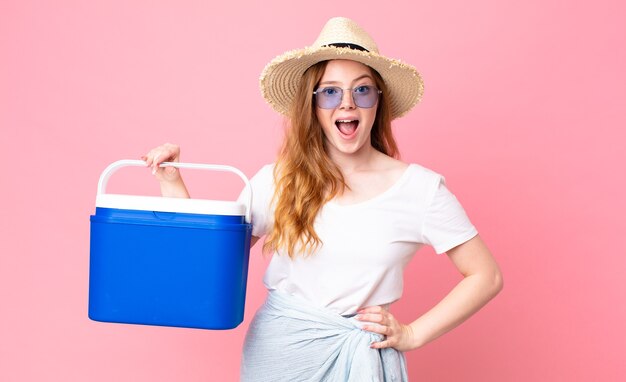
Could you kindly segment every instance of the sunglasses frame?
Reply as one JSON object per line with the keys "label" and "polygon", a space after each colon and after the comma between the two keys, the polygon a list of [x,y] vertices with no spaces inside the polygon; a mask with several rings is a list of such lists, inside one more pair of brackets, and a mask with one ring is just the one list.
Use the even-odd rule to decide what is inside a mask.
{"label": "sunglasses frame", "polygon": [[[383,92],[374,85],[361,85],[354,88],[342,88],[338,86],[328,86],[316,89],[313,93],[317,101],[317,97],[319,97],[318,92],[328,89],[336,89],[340,90],[340,95],[338,103],[333,107],[324,107],[320,106],[320,102],[316,102],[316,106],[322,109],[326,109],[328,110],[337,108],[341,105],[345,91],[349,90],[352,96],[352,100],[357,107],[367,109],[371,108],[375,106],[380,96]],[[354,90],[362,87],[366,87],[370,89],[375,90],[377,96],[376,100],[373,105],[367,107],[359,106],[355,98]]]}

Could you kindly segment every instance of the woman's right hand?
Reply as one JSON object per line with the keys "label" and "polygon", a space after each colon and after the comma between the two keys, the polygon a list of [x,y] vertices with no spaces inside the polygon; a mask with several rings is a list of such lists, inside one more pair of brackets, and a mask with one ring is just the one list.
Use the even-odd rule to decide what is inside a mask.
{"label": "woman's right hand", "polygon": [[147,166],[152,168],[152,174],[161,182],[177,182],[180,178],[180,174],[177,168],[173,167],[159,167],[160,164],[164,162],[178,162],[180,155],[180,147],[177,145],[169,143],[164,144],[152,149],[140,158],[145,161]]}
{"label": "woman's right hand", "polygon": [[160,167],[159,165],[164,162],[179,162],[180,152],[180,146],[173,144],[167,143],[152,149],[140,158],[145,161],[147,166],[152,168],[152,174],[156,176],[160,183],[162,196],[170,197],[190,197],[181,176],[178,168],[174,167]]}

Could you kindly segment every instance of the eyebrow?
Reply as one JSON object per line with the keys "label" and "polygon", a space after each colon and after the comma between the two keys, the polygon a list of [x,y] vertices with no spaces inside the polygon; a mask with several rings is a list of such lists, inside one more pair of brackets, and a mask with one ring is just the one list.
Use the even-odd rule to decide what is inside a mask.
{"label": "eyebrow", "polygon": [[[367,74],[364,74],[360,76],[351,81],[352,83],[357,82],[365,78],[368,78],[374,81],[373,77]],[[324,81],[319,83],[320,86],[326,84],[336,85],[342,83],[339,81]]]}

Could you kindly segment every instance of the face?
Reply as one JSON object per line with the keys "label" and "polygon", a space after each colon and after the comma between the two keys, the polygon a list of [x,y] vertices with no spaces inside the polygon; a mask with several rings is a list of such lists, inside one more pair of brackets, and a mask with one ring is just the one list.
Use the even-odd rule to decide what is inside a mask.
{"label": "face", "polygon": [[338,155],[357,154],[372,149],[370,135],[375,118],[378,101],[368,108],[356,106],[353,97],[353,89],[361,90],[363,86],[375,86],[375,80],[369,67],[356,61],[344,60],[331,60],[327,65],[317,89],[329,87],[338,87],[343,89],[343,96],[340,103],[336,108],[330,109],[316,108],[316,116],[323,129],[329,154],[332,158]]}

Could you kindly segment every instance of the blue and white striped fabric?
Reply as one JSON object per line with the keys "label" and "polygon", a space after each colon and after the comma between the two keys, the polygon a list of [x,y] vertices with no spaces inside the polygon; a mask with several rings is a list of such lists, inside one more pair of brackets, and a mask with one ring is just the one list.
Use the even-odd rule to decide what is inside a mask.
{"label": "blue and white striped fabric", "polygon": [[276,291],[271,291],[265,303],[258,311],[248,330],[244,346],[241,369],[241,381],[247,382],[280,381],[352,381],[356,382],[383,381],[407,381],[406,363],[403,353],[391,348],[377,350],[369,347],[372,342],[381,341],[381,335],[361,330],[359,322],[353,318],[347,318],[325,309],[312,306],[304,300]]}

